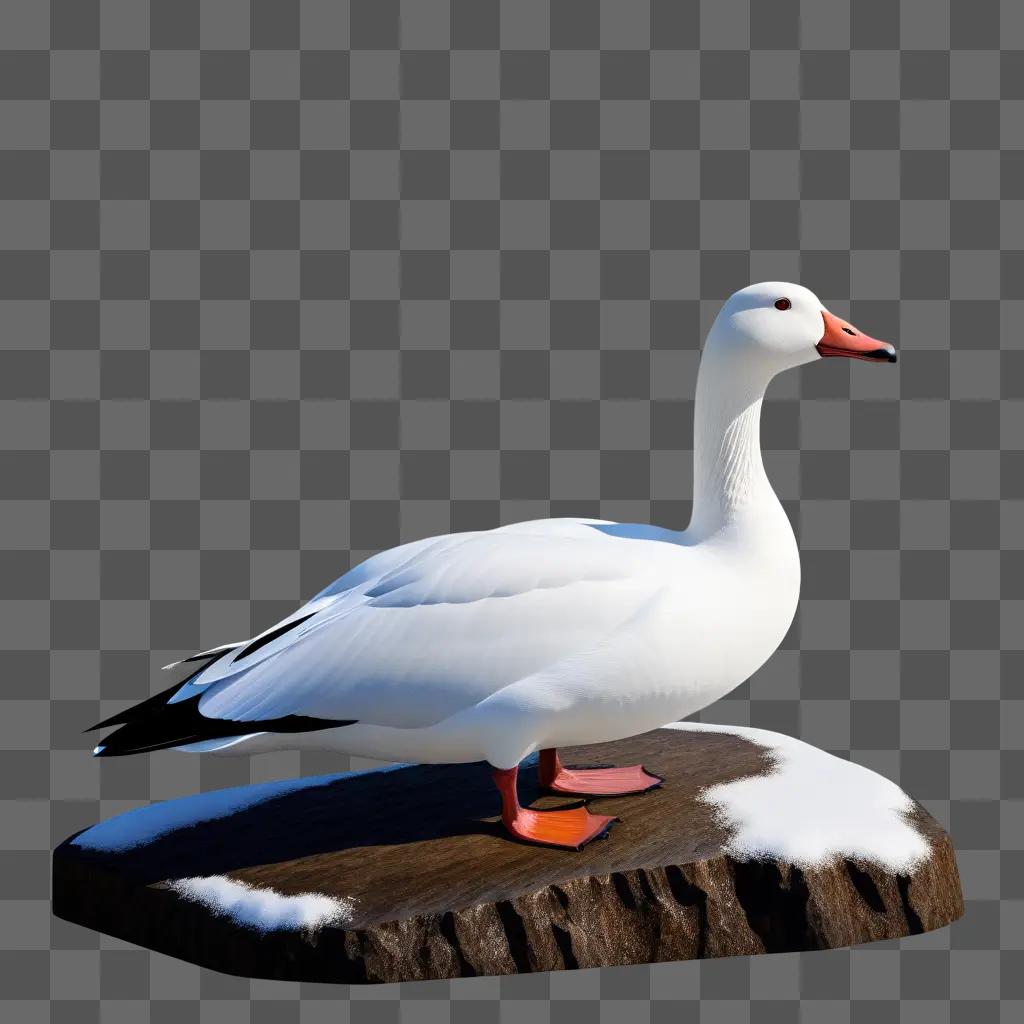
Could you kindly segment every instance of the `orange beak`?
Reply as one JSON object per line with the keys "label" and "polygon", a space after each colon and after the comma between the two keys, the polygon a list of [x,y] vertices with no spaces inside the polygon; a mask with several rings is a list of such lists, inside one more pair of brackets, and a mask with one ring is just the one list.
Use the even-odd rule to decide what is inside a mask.
{"label": "orange beak", "polygon": [[892,345],[861,333],[846,321],[823,309],[824,334],[815,347],[822,357],[832,357],[841,356],[858,359],[895,363],[897,359],[896,351]]}

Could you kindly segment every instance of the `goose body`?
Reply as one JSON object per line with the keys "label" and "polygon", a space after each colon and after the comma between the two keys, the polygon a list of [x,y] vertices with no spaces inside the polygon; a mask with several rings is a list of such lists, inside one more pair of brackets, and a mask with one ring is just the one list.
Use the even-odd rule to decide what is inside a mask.
{"label": "goose body", "polygon": [[689,544],[685,533],[638,537],[632,528],[596,520],[566,519],[522,523],[486,532],[458,534],[404,545],[368,561],[294,614],[297,626],[236,663],[237,650],[216,660],[183,689],[182,698],[200,692],[199,711],[210,718],[252,722],[294,715],[355,723],[301,733],[269,733],[229,740],[219,749],[237,752],[312,745],[380,759],[425,762],[485,761],[509,769],[537,748],[612,740],[639,733],[694,712],[735,687],[771,655],[793,620],[800,568],[791,531],[783,558],[770,549],[760,553],[759,587],[751,588],[743,567],[751,564],[740,544]]}
{"label": "goose body", "polygon": [[715,321],[701,362],[695,406],[694,503],[691,523],[685,531],[580,518],[543,520],[419,540],[377,554],[348,572],[285,620],[251,640],[193,656],[194,673],[181,685],[105,722],[123,726],[95,750],[103,755],[163,748],[240,753],[315,745],[379,759],[424,762],[486,761],[499,772],[512,771],[529,753],[565,745],[611,741],[654,728],[694,713],[742,683],[774,653],[792,622],[799,596],[800,564],[794,533],[762,466],[759,439],[760,408],[766,386],[775,372],[819,357],[828,338],[841,333],[876,352],[883,343],[849,334],[810,292],[795,285],[768,283],[736,293]]}

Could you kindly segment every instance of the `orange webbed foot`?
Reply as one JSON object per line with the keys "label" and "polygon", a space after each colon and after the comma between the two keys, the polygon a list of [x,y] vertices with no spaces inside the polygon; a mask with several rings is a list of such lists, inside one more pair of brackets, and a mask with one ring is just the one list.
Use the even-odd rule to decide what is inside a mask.
{"label": "orange webbed foot", "polygon": [[525,842],[566,849],[579,850],[591,841],[605,835],[617,818],[608,816],[591,814],[584,805],[548,810],[537,810],[522,807],[517,796],[517,783],[518,766],[510,769],[493,769],[494,780],[502,798],[502,822],[511,835]]}
{"label": "orange webbed foot", "polygon": [[581,849],[588,843],[607,834],[616,819],[608,816],[591,814],[584,805],[567,809],[539,810],[520,808],[511,821],[505,821],[506,827],[511,834],[523,841],[544,845],[577,850]]}
{"label": "orange webbed foot", "polygon": [[639,794],[661,786],[663,778],[649,772],[641,765],[618,767],[580,768],[568,768],[562,765],[558,758],[557,751],[551,747],[540,752],[540,782],[543,787],[555,793],[589,796],[607,796]]}

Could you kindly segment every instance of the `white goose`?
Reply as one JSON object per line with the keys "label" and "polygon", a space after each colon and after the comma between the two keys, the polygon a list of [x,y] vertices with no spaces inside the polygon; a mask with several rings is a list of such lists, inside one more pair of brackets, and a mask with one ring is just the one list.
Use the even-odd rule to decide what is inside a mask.
{"label": "white goose", "polygon": [[424,539],[377,554],[347,573],[286,619],[251,640],[215,648],[185,660],[200,667],[182,683],[96,726],[122,725],[95,749],[106,756],[162,749],[242,752],[314,746],[391,761],[490,763],[502,800],[502,820],[513,835],[527,841],[576,849],[608,829],[612,820],[579,807],[538,812],[521,807],[516,794],[517,765],[540,749],[542,783],[555,791],[588,795],[640,792],[662,782],[641,767],[580,770],[564,769],[557,757],[558,746],[609,741],[634,735],[690,715],[738,686],[771,656],[789,628],[799,600],[800,566],[794,534],[762,466],[758,423],[765,389],[776,373],[829,355],[895,362],[894,347],[855,331],[802,286],[773,282],[746,287],[729,298],[710,329],[699,371],[695,407],[694,497],[692,519],[685,531],[591,519],[556,519]]}

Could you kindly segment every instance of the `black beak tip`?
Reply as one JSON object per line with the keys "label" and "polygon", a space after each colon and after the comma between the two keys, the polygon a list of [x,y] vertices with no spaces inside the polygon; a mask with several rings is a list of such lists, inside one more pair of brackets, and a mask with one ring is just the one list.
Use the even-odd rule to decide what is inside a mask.
{"label": "black beak tip", "polygon": [[890,363],[897,363],[898,359],[896,351],[892,345],[886,344],[886,345],[869,353],[869,358],[879,361],[884,361]]}

